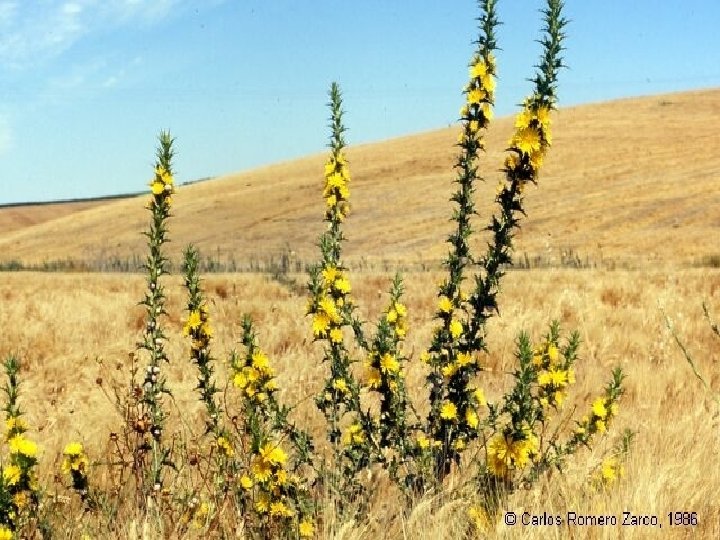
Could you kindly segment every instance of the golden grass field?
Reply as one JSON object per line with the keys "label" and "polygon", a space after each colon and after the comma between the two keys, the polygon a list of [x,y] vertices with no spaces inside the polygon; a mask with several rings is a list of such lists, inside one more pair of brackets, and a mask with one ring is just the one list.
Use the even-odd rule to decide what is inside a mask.
{"label": "golden grass field", "polygon": [[[538,187],[527,190],[527,217],[517,241],[517,251],[543,256],[551,264],[563,248],[629,268],[511,270],[502,285],[499,316],[489,322],[489,349],[481,382],[491,402],[511,380],[515,337],[523,329],[538,341],[553,318],[567,331],[579,330],[582,340],[575,388],[565,412],[580,415],[607,380],[614,365],[626,371],[626,393],[608,438],[591,451],[580,452],[565,476],[554,475],[531,490],[517,492],[506,502],[507,510],[535,513],[656,514],[663,524],[662,530],[635,527],[541,528],[497,526],[495,537],[517,538],[720,538],[720,408],[694,375],[664,323],[667,314],[713,389],[720,393],[720,347],[701,311],[703,300],[720,320],[720,269],[697,263],[720,252],[720,164],[711,158],[715,125],[720,118],[720,89],[626,100],[559,110],[557,114],[556,138]],[[142,333],[144,278],[138,274],[0,273],[0,358],[14,351],[22,358],[23,404],[32,433],[41,446],[41,477],[52,486],[63,446],[71,439],[84,440],[91,456],[102,456],[111,430],[118,430],[122,420],[105,394],[113,379],[127,381],[127,357]],[[350,148],[353,212],[346,225],[348,260],[438,261],[446,251],[443,239],[449,226],[454,128]],[[322,154],[182,188],[176,194],[170,226],[173,257],[191,240],[203,249],[244,256],[282,250],[287,243],[304,261],[316,258],[314,243],[322,228]],[[281,401],[300,404],[295,415],[321,439],[324,421],[311,400],[324,378],[320,347],[311,342],[305,297],[261,274],[217,274],[204,277],[216,333],[213,349],[223,375],[222,360],[239,340],[242,313],[254,315],[262,346],[280,371]],[[74,206],[0,209],[0,251],[4,258],[29,262],[141,254],[148,215],[141,198]],[[337,524],[335,538],[457,539],[465,510],[460,502],[420,503],[410,515],[399,518],[396,492],[379,482],[367,523]],[[176,397],[172,412],[193,424],[201,409],[193,392],[195,374],[182,333],[185,299],[179,276],[168,279],[169,378]],[[417,404],[424,400],[424,367],[416,360],[432,335],[436,272],[412,272],[405,275],[410,326],[406,348],[410,353],[408,383]],[[604,493],[588,487],[588,476],[625,427],[637,432],[622,481]],[[362,318],[373,322],[385,305],[391,272],[365,271],[350,275]],[[499,119],[491,130],[484,170],[498,169],[503,142],[512,129],[510,119]],[[492,172],[478,193],[480,218],[475,227],[484,226],[499,173]],[[699,527],[669,528],[667,512],[697,512]],[[126,524],[127,537],[136,536],[133,523]],[[305,275],[290,276],[304,284]]]}

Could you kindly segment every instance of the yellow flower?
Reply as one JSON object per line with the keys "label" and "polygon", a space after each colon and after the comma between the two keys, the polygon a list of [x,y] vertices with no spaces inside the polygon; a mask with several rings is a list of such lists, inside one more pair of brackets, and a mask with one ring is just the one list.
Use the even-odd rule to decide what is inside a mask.
{"label": "yellow flower", "polygon": [[395,303],[394,308],[397,313],[400,317],[406,317],[407,315],[407,309],[405,305],[401,303]]}
{"label": "yellow flower", "polygon": [[547,351],[551,364],[556,364],[559,360],[559,351],[557,347],[553,344],[548,345],[548,351]]}
{"label": "yellow flower", "polygon": [[457,418],[457,408],[455,404],[451,402],[445,402],[441,408],[441,415],[440,413],[441,418],[447,420],[452,421]]}
{"label": "yellow flower", "polygon": [[611,483],[619,477],[623,476],[623,472],[622,468],[619,464],[615,458],[609,458],[604,460],[601,466],[601,477],[606,483]]}
{"label": "yellow flower", "polygon": [[332,382],[332,386],[334,389],[339,391],[343,393],[348,393],[349,389],[345,380],[343,379],[337,379]]}
{"label": "yellow flower", "polygon": [[456,363],[452,363],[443,367],[441,371],[444,377],[449,378],[456,374],[458,370],[458,366]]}
{"label": "yellow flower", "polygon": [[606,431],[606,424],[604,420],[598,419],[595,423],[596,431],[600,433],[605,433]]}
{"label": "yellow flower", "polygon": [[84,449],[82,444],[77,442],[72,442],[67,445],[64,450],[63,453],[68,456],[78,456],[82,454]]}
{"label": "yellow flower", "polygon": [[536,128],[528,127],[518,131],[511,141],[511,145],[517,148],[522,152],[528,154],[539,151],[541,147],[541,142],[539,133]]}
{"label": "yellow flower", "polygon": [[563,370],[551,370],[549,374],[550,375],[552,384],[558,387],[565,386],[568,380],[568,375],[567,371]]}
{"label": "yellow flower", "polygon": [[473,409],[469,408],[466,410],[465,419],[467,424],[470,428],[475,429],[479,426],[479,420],[476,412]]}
{"label": "yellow flower", "polygon": [[483,77],[487,72],[487,66],[485,62],[481,59],[474,64],[470,68],[470,78],[475,79]]}
{"label": "yellow flower", "polygon": [[165,190],[165,184],[156,180],[152,182],[151,181],[150,185],[153,195],[161,195]]}
{"label": "yellow flower", "polygon": [[605,399],[601,397],[596,399],[593,403],[592,407],[592,411],[594,415],[602,419],[606,417],[608,412],[605,405]]}
{"label": "yellow flower", "polygon": [[270,505],[269,497],[265,493],[261,493],[258,498],[255,504],[255,508],[260,514],[264,514],[268,512]]}
{"label": "yellow flower", "polygon": [[470,353],[460,352],[457,356],[457,363],[459,367],[464,367],[473,363],[473,359]]}
{"label": "yellow flower", "polygon": [[485,73],[481,78],[481,83],[487,94],[493,94],[496,88],[496,81],[494,77],[489,73]]}
{"label": "yellow flower", "polygon": [[510,445],[507,438],[501,434],[497,434],[489,442],[487,448],[487,465],[489,472],[495,476],[505,478],[508,474],[510,465],[512,464],[512,458],[510,450]]}
{"label": "yellow flower", "polygon": [[13,534],[11,530],[5,526],[4,525],[0,525],[0,540],[13,540]]}
{"label": "yellow flower", "polygon": [[21,431],[26,429],[27,425],[22,418],[12,416],[7,418],[6,423],[6,427],[7,431],[12,431],[14,428]]}
{"label": "yellow flower", "polygon": [[551,384],[552,380],[550,373],[543,371],[538,376],[538,384],[541,386],[548,386]]}
{"label": "yellow flower", "polygon": [[252,355],[252,366],[262,372],[266,372],[270,366],[269,358],[262,352],[258,351]]}
{"label": "yellow flower", "polygon": [[427,449],[430,445],[430,440],[423,434],[419,434],[417,437],[417,445],[422,449]]}
{"label": "yellow flower", "polygon": [[229,441],[225,437],[221,436],[217,438],[217,445],[227,457],[232,457],[234,454],[234,450]]}
{"label": "yellow flower", "polygon": [[9,440],[9,447],[11,453],[18,453],[24,455],[28,457],[32,457],[36,456],[37,452],[37,445],[33,442],[24,438],[22,435],[16,435]]}
{"label": "yellow flower", "polygon": [[535,110],[535,116],[538,122],[544,127],[549,126],[550,122],[550,108],[546,106],[542,105]]}
{"label": "yellow flower", "polygon": [[456,451],[460,452],[465,449],[466,445],[465,441],[461,439],[459,439],[454,442],[453,447]]}
{"label": "yellow flower", "polygon": [[313,318],[312,327],[314,335],[318,336],[323,333],[326,332],[330,324],[330,319],[327,314],[323,313],[316,313]]}
{"label": "yellow flower", "polygon": [[189,315],[188,319],[183,329],[184,335],[189,335],[190,331],[198,329],[202,323],[200,312],[197,310],[193,310]]}
{"label": "yellow flower", "polygon": [[487,402],[486,398],[482,389],[479,388],[474,390],[473,396],[474,396],[476,402],[481,406],[486,406]]}
{"label": "yellow flower", "polygon": [[287,507],[283,502],[278,501],[271,503],[270,508],[270,515],[276,516],[289,517],[293,515],[292,510]]}
{"label": "yellow flower", "polygon": [[385,353],[382,358],[380,362],[381,367],[384,372],[389,373],[397,373],[399,370],[399,363],[395,356],[389,353]]}
{"label": "yellow flower", "polygon": [[252,488],[254,484],[252,480],[249,476],[245,475],[243,475],[240,480],[240,484],[243,489],[248,490]]}
{"label": "yellow flower", "polygon": [[391,309],[386,313],[386,318],[387,322],[391,323],[395,323],[396,322],[398,318],[398,314],[396,310],[395,309]]}
{"label": "yellow flower", "polygon": [[243,389],[247,386],[248,383],[247,378],[244,373],[240,372],[239,372],[234,375],[233,380],[234,385],[238,388]]}
{"label": "yellow flower", "polygon": [[3,478],[6,485],[12,486],[16,484],[20,481],[22,471],[18,466],[14,465],[9,465],[3,469]]}
{"label": "yellow flower", "polygon": [[343,294],[348,294],[351,290],[351,286],[349,280],[345,278],[340,278],[334,281],[334,289]]}
{"label": "yellow flower", "polygon": [[312,522],[308,520],[302,520],[299,525],[299,531],[300,537],[305,538],[311,538],[314,534],[314,526]]}
{"label": "yellow flower", "polygon": [[341,328],[339,328],[335,327],[330,330],[329,335],[330,341],[333,343],[342,343],[343,339],[343,332]]}
{"label": "yellow flower", "polygon": [[473,105],[478,105],[485,99],[487,95],[485,91],[481,89],[476,88],[469,91],[467,95],[467,100],[468,104]]}
{"label": "yellow flower", "polygon": [[453,339],[457,339],[461,336],[463,331],[463,327],[462,323],[456,320],[452,320],[449,326],[450,333]]}
{"label": "yellow flower", "polygon": [[280,447],[276,445],[271,443],[267,443],[260,451],[262,459],[272,464],[281,465],[286,462],[287,456],[285,453]]}
{"label": "yellow flower", "polygon": [[439,297],[438,304],[438,308],[440,312],[445,313],[450,313],[453,308],[452,302],[444,295]]}
{"label": "yellow flower", "polygon": [[323,278],[328,285],[334,283],[337,278],[338,278],[339,272],[336,267],[330,266],[322,269],[322,274]]}

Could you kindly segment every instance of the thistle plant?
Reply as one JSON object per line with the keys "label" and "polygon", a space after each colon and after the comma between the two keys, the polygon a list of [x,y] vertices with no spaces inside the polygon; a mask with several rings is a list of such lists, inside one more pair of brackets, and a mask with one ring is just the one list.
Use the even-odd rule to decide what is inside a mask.
{"label": "thistle plant", "polygon": [[[240,390],[242,402],[242,414],[236,422],[239,438],[249,460],[239,466],[245,471],[239,471],[237,491],[240,507],[249,528],[262,537],[277,537],[282,535],[290,537],[310,537],[314,534],[313,507],[308,487],[308,478],[304,474],[312,457],[312,443],[308,435],[288,421],[288,409],[280,405],[275,396],[278,386],[274,370],[267,355],[259,348],[250,317],[243,319],[243,343],[246,352],[241,360],[234,352],[231,358],[234,386]],[[290,443],[290,455],[285,451],[283,437]]]}
{"label": "thistle plant", "polygon": [[198,371],[198,380],[196,388],[200,398],[205,407],[207,416],[206,425],[206,433],[212,433],[218,440],[222,435],[219,423],[221,410],[215,395],[219,392],[213,377],[214,371],[210,349],[210,343],[213,333],[209,318],[209,312],[201,286],[198,269],[199,257],[197,249],[193,246],[188,246],[184,253],[183,273],[185,277],[185,285],[188,295],[187,307],[188,317],[183,329],[184,335],[190,339],[191,349],[190,356]]}
{"label": "thistle plant", "polygon": [[484,149],[483,134],[493,116],[496,67],[494,52],[496,48],[495,29],[498,23],[494,0],[481,1],[480,33],[476,51],[470,63],[470,80],[464,90],[466,101],[460,112],[462,128],[458,141],[459,152],[455,164],[457,190],[450,199],[458,206],[452,215],[456,230],[449,236],[450,252],[444,262],[448,275],[439,288],[436,316],[439,323],[434,333],[431,346],[423,358],[432,367],[428,378],[430,409],[427,421],[427,432],[436,456],[437,477],[442,478],[449,472],[451,463],[459,459],[459,452],[468,441],[476,437],[479,404],[470,381],[480,370],[476,353],[484,347],[479,339],[470,299],[462,289],[466,268],[474,262],[470,249],[469,240],[473,232],[470,219],[476,213],[474,200],[475,182],[480,179],[477,169],[478,153]]}
{"label": "thistle plant", "polygon": [[351,464],[349,470],[343,472],[343,477],[348,478],[354,476],[352,470],[356,470],[368,461],[367,435],[360,413],[360,388],[351,371],[352,360],[344,341],[345,327],[353,325],[353,307],[350,295],[351,286],[342,262],[342,243],[344,239],[341,225],[349,213],[349,189],[350,175],[344,150],[345,148],[342,101],[339,85],[333,82],[329,91],[331,115],[330,122],[331,133],[330,142],[331,155],[325,165],[325,183],[323,194],[326,203],[325,220],[328,229],[320,236],[321,264],[310,270],[308,314],[312,315],[312,328],[314,339],[325,343],[324,361],[329,364],[330,374],[325,383],[324,388],[316,400],[317,405],[326,417],[328,429],[327,436],[334,450],[336,464],[342,461],[342,422],[345,415],[350,414],[353,425],[350,441],[357,443],[358,448],[350,449]]}
{"label": "thistle plant", "polygon": [[5,360],[4,367],[6,378],[4,390],[7,400],[4,408],[6,415],[6,431],[5,440],[9,449],[9,462],[1,467],[0,484],[0,534],[4,534],[17,532],[36,514],[39,501],[39,495],[37,475],[37,459],[38,449],[37,444],[26,436],[27,428],[18,401],[20,388],[19,373],[19,362],[13,355]]}
{"label": "thistle plant", "polygon": [[80,497],[82,501],[91,504],[93,503],[89,490],[88,470],[90,462],[82,444],[78,442],[72,442],[67,445],[63,452],[63,460],[61,468],[63,473],[70,476],[71,484],[73,489]]}
{"label": "thistle plant", "polygon": [[[139,439],[136,449],[135,466],[141,469],[135,471],[140,477],[146,495],[161,490],[163,478],[163,468],[169,463],[170,451],[164,442],[163,435],[167,413],[163,406],[163,394],[170,394],[160,365],[169,362],[165,349],[166,334],[161,326],[161,317],[166,315],[164,287],[159,280],[168,273],[168,260],[162,250],[167,240],[167,221],[170,216],[171,198],[174,191],[172,164],[174,139],[164,130],[160,135],[154,176],[150,183],[152,197],[148,205],[151,215],[150,231],[145,232],[149,252],[145,265],[148,279],[145,297],[141,303],[146,307],[146,324],[142,341],[138,342],[138,348],[147,352],[148,360],[140,392],[134,428]],[[144,456],[149,449],[151,456],[149,466],[145,461]]]}

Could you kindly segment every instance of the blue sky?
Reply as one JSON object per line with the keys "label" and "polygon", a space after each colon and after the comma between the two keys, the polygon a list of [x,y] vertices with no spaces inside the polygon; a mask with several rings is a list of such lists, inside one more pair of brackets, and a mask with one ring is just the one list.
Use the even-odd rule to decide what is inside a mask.
{"label": "blue sky", "polygon": [[[473,0],[366,0],[359,2],[336,0],[73,0],[0,0],[0,203],[105,195],[143,190],[150,176],[157,132],[168,127],[177,138],[176,178],[179,182],[238,171],[323,150],[327,135],[326,92],[331,81],[339,80],[344,92],[349,143],[361,143],[446,126],[456,120],[476,28],[477,6]],[[565,70],[560,79],[561,106],[621,97],[720,86],[720,3],[716,0],[567,0],[568,34]],[[507,115],[530,89],[529,78],[539,53],[540,0],[498,0],[501,19],[497,112]]]}

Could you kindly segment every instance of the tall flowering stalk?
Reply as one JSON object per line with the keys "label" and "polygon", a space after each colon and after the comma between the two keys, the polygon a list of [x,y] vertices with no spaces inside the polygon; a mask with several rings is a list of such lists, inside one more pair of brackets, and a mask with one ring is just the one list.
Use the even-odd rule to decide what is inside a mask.
{"label": "tall flowering stalk", "polygon": [[556,84],[558,72],[562,65],[560,54],[562,50],[563,30],[568,21],[562,16],[563,2],[559,0],[548,0],[547,8],[543,11],[545,24],[541,41],[543,51],[537,73],[533,79],[535,86],[534,93],[525,100],[522,112],[516,117],[515,132],[509,142],[508,155],[504,162],[505,181],[499,184],[495,200],[499,208],[499,214],[494,215],[487,230],[491,232],[492,237],[485,254],[481,259],[482,273],[476,277],[475,289],[469,300],[472,312],[467,334],[480,350],[485,348],[485,323],[497,310],[497,297],[500,282],[505,273],[504,266],[512,262],[513,237],[520,224],[520,216],[524,214],[523,193],[528,183],[537,183],[538,173],[552,140],[550,121],[551,112],[556,108]]}
{"label": "tall flowering stalk", "polygon": [[[494,0],[480,1],[481,10],[479,44],[469,66],[470,79],[464,90],[466,101],[460,112],[462,127],[458,142],[460,150],[455,165],[457,190],[450,199],[458,206],[453,215],[456,229],[448,239],[451,249],[444,263],[449,275],[439,288],[436,314],[439,324],[434,333],[432,344],[423,358],[431,367],[428,382],[430,389],[430,410],[427,429],[436,457],[436,474],[441,478],[449,472],[450,464],[459,459],[459,453],[468,441],[476,436],[479,402],[475,390],[470,388],[470,380],[480,370],[475,352],[482,347],[468,330],[471,320],[468,298],[461,288],[467,266],[473,262],[468,240],[473,232],[470,219],[476,213],[474,200],[475,182],[480,178],[477,171],[479,152],[484,149],[483,134],[493,116],[494,95],[496,84],[496,64],[493,52],[496,48],[495,29],[498,23]],[[427,438],[421,437],[422,445],[426,444]]]}
{"label": "tall flowering stalk", "polygon": [[[308,489],[308,480],[302,468],[311,461],[312,443],[308,435],[297,428],[287,420],[288,409],[280,405],[276,398],[278,387],[275,371],[267,355],[259,348],[250,317],[243,319],[243,343],[246,353],[241,357],[233,353],[231,360],[234,386],[241,391],[242,405],[242,416],[236,423],[241,440],[250,459],[238,472],[238,485],[236,491],[248,527],[265,537],[276,537],[280,534],[293,537],[310,537],[314,535],[313,508]],[[227,457],[232,457],[230,444],[222,447]],[[283,449],[289,446],[290,454]],[[282,442],[285,437],[290,445]]]}
{"label": "tall flowering stalk", "polygon": [[183,329],[183,334],[191,340],[191,361],[196,365],[198,372],[198,380],[196,388],[206,409],[207,417],[206,433],[213,433],[216,438],[221,436],[219,424],[219,419],[221,412],[216,396],[219,391],[213,377],[214,372],[210,348],[210,343],[213,333],[209,318],[209,312],[201,287],[198,269],[199,261],[199,255],[197,249],[193,246],[188,246],[184,253],[183,272],[185,276],[185,284],[188,294],[187,308],[188,318]]}
{"label": "tall flowering stalk", "polygon": [[399,450],[399,454],[403,455],[408,442],[407,438],[408,424],[406,416],[409,403],[406,391],[404,364],[405,360],[402,347],[407,331],[407,307],[401,301],[403,290],[403,284],[400,274],[395,276],[391,287],[389,304],[378,323],[377,330],[366,364],[366,379],[365,384],[371,395],[376,395],[379,399],[379,417],[377,423],[378,442],[381,453],[384,449],[393,448]]}
{"label": "tall flowering stalk", "polygon": [[328,428],[328,438],[338,454],[341,437],[341,420],[347,412],[360,412],[359,386],[351,372],[351,359],[344,343],[345,327],[352,325],[352,313],[351,286],[341,259],[342,245],[344,238],[341,225],[349,212],[349,189],[350,175],[344,151],[345,147],[342,102],[340,89],[338,83],[332,83],[329,95],[331,113],[330,126],[332,131],[330,141],[331,154],[325,165],[325,184],[323,192],[326,204],[325,219],[327,227],[319,242],[322,258],[321,264],[310,271],[308,314],[312,315],[312,328],[314,339],[326,343],[325,360],[330,366],[330,375],[316,401],[319,408],[326,416]]}
{"label": "tall flowering stalk", "polygon": [[7,464],[1,467],[0,488],[0,532],[4,529],[11,532],[19,531],[28,518],[36,512],[39,499],[37,480],[37,458],[38,448],[35,442],[26,437],[27,425],[23,419],[18,402],[20,383],[18,376],[19,370],[19,363],[15,357],[9,356],[4,365],[7,381],[4,389],[7,399],[5,407],[7,430],[5,440],[9,448],[9,459]]}
{"label": "tall flowering stalk", "polygon": [[[146,494],[152,491],[159,492],[162,486],[162,477],[163,467],[169,463],[170,450],[163,442],[163,431],[167,415],[163,405],[162,395],[169,394],[166,384],[166,379],[161,370],[161,365],[169,361],[165,349],[166,335],[160,324],[161,317],[166,315],[164,286],[160,283],[161,277],[168,274],[168,260],[163,252],[163,247],[167,240],[167,221],[170,216],[171,198],[174,191],[172,164],[174,139],[164,130],[159,137],[154,176],[150,183],[151,197],[148,207],[151,213],[151,225],[146,235],[149,253],[144,266],[148,276],[147,291],[141,304],[146,307],[146,323],[143,339],[138,344],[139,349],[147,351],[149,357],[141,390],[138,417],[135,422],[135,429],[142,442],[137,446],[141,453],[149,447],[151,451],[151,460],[148,470],[143,470],[143,479]],[[146,468],[142,455],[135,459],[136,466]]]}

